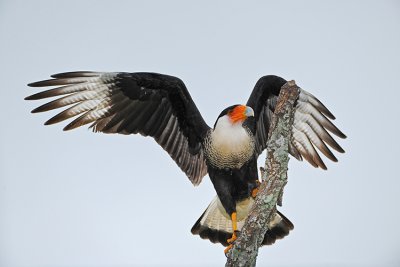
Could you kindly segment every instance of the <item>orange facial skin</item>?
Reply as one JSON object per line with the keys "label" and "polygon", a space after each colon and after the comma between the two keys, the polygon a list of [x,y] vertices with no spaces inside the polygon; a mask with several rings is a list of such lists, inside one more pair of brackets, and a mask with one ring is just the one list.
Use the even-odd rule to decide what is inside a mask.
{"label": "orange facial skin", "polygon": [[246,115],[246,111],[247,107],[244,105],[238,105],[231,111],[228,114],[232,123],[235,123],[244,121],[247,117]]}

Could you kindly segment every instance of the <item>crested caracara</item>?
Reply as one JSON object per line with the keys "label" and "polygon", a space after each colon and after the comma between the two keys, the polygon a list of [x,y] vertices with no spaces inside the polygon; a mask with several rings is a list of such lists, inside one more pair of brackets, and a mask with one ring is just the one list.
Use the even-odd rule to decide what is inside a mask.
{"label": "crested caracara", "polygon": [[[198,185],[207,172],[216,190],[217,195],[192,228],[192,233],[216,243],[228,246],[236,239],[236,232],[240,230],[254,202],[254,193],[259,183],[257,167],[257,158],[266,147],[267,135],[279,93],[286,80],[280,77],[271,75],[260,78],[245,105],[233,105],[225,109],[219,114],[213,127],[207,125],[182,81],[176,77],[153,73],[130,73],[118,72],[110,73],[81,71],[56,74],[51,79],[28,84],[32,87],[56,87],[27,97],[27,101],[54,97],[58,98],[34,109],[33,113],[63,108],[61,112],[44,123],[48,125],[74,118],[63,130],[70,130],[88,124],[95,132],[129,134],[139,134],[152,137],[172,158],[194,185]],[[327,169],[317,149],[330,160],[337,161],[330,148],[342,153],[345,152],[332,137],[330,132],[341,138],[346,136],[330,121],[336,118],[316,97],[301,88],[299,98],[295,105],[294,123],[292,129],[292,137],[289,147],[290,154],[299,160],[306,159],[312,166]],[[271,244],[288,234],[294,225],[277,210],[262,243]]]}

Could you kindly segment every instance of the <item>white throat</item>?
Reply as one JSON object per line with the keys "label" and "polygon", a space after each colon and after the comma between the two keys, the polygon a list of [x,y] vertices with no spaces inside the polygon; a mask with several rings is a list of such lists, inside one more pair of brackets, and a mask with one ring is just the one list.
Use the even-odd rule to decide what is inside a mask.
{"label": "white throat", "polygon": [[226,115],[219,118],[217,122],[214,130],[212,133],[213,146],[214,145],[222,149],[228,149],[234,151],[240,148],[244,143],[248,143],[250,138],[248,133],[243,127],[241,122],[236,123],[232,123],[227,115]]}

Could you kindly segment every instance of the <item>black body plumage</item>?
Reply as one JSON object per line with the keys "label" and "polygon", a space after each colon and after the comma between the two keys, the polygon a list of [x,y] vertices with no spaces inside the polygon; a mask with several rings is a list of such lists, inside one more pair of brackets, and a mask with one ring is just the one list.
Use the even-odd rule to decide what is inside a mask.
{"label": "black body plumage", "polygon": [[252,190],[258,186],[258,179],[257,162],[255,158],[247,162],[239,169],[232,168],[230,169],[225,168],[221,169],[208,165],[208,173],[216,191],[218,196],[222,203],[227,213],[231,214],[236,211],[236,202],[244,199],[250,197]]}

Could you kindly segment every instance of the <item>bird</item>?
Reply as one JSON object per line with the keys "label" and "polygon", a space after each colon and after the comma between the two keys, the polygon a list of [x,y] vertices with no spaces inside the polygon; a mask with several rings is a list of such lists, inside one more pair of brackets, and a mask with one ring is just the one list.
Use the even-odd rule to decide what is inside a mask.
{"label": "bird", "polygon": [[[170,75],[148,72],[112,72],[74,71],[51,75],[51,79],[30,83],[29,87],[52,87],[26,97],[26,100],[57,98],[32,110],[32,114],[57,109],[63,109],[59,113],[46,121],[45,126],[73,118],[63,129],[67,131],[89,124],[92,131],[110,134],[116,133],[125,135],[136,134],[152,137],[170,156],[196,187],[207,173],[216,191],[215,197],[190,230],[193,234],[225,246],[225,254],[229,250],[236,239],[253,204],[260,183],[257,166],[257,159],[266,148],[268,133],[281,88],[287,82],[284,78],[274,75],[263,76],[257,82],[246,104],[235,104],[222,110],[212,128],[206,123],[182,80]],[[338,161],[331,149],[344,154],[344,151],[331,134],[343,139],[347,136],[331,122],[336,118],[320,100],[300,87],[299,96],[294,107],[294,118],[291,130],[292,135],[289,145],[289,153],[299,161],[304,159],[314,167],[326,170],[327,168],[319,153],[334,162]],[[262,245],[269,245],[286,236],[294,227],[293,223],[277,209],[268,226]]]}

